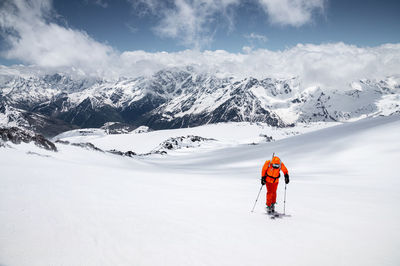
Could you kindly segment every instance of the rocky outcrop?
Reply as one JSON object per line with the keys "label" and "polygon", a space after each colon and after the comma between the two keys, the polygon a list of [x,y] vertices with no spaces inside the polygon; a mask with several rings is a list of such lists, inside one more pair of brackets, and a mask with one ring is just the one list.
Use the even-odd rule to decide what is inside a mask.
{"label": "rocky outcrop", "polygon": [[131,151],[123,152],[113,149],[114,150],[110,150],[106,152],[114,154],[116,155],[125,156],[132,157],[138,154],[134,153],[136,152]]}
{"label": "rocky outcrop", "polygon": [[215,139],[207,138],[200,137],[200,136],[189,135],[187,136],[183,136],[170,138],[160,144],[154,151],[158,151],[175,150],[184,148],[199,147],[202,143],[211,141],[215,141]]}
{"label": "rocky outcrop", "polygon": [[41,148],[52,151],[57,151],[57,148],[54,143],[50,141],[43,136],[38,134],[35,134],[25,130],[16,127],[13,127],[9,128],[0,128],[0,137],[3,142],[11,142],[15,144],[21,144],[22,142],[27,143],[33,142],[35,145]]}

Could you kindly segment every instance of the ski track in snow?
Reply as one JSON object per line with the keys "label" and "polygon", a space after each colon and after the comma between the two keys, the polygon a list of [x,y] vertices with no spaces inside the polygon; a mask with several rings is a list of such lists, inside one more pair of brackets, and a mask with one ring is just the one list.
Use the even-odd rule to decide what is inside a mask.
{"label": "ski track in snow", "polygon": [[[400,157],[400,120],[399,116],[370,118],[272,142],[255,145],[240,144],[200,150],[188,149],[162,156],[158,155],[130,158],[92,151],[68,145],[58,145],[60,152],[54,153],[26,144],[0,149],[0,265],[8,266],[23,265],[230,265],[400,265],[400,227],[400,181],[398,177],[397,164]],[[259,179],[263,163],[271,157],[272,152],[276,152],[287,166],[291,177],[287,190],[286,213],[291,216],[271,220],[264,211],[265,191],[264,187],[254,213],[249,213],[260,188]],[[284,180],[278,187],[278,211],[283,212]],[[118,146],[117,138],[125,135],[116,135],[114,141]],[[27,154],[28,150],[37,154]]]}

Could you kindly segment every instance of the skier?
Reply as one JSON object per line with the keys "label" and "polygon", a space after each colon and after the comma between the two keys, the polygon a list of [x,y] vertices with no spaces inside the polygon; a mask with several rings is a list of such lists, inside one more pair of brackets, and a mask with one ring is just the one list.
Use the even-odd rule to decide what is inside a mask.
{"label": "skier", "polygon": [[279,157],[275,156],[271,160],[267,160],[264,165],[262,169],[261,178],[261,184],[266,185],[267,191],[266,200],[267,210],[269,214],[273,214],[275,212],[276,194],[277,189],[281,170],[284,174],[286,184],[290,183],[289,182],[289,176],[288,171],[286,167],[280,159]]}

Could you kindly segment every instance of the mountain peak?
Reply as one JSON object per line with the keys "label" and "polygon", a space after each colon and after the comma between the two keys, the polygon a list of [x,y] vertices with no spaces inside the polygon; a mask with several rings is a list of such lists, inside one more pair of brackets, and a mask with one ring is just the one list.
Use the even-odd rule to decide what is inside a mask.
{"label": "mountain peak", "polygon": [[[389,76],[386,80],[375,81],[366,79],[349,83],[348,87],[341,90],[334,90],[317,86],[303,88],[299,77],[284,79],[268,78],[260,79],[249,77],[241,79],[233,77],[219,77],[215,75],[199,71],[193,66],[183,68],[170,68],[159,71],[150,77],[124,78],[109,81],[96,78],[75,78],[68,74],[56,73],[26,78],[18,74],[0,80],[0,103],[14,109],[14,117],[16,112],[34,114],[44,117],[49,121],[56,120],[72,127],[100,127],[108,122],[119,122],[134,126],[145,125],[155,129],[195,126],[210,123],[236,121],[263,122],[273,126],[286,126],[296,122],[319,121],[340,121],[374,115],[381,113],[389,114],[397,112],[400,108],[395,103],[400,94],[399,78]],[[25,119],[23,124],[35,125],[35,119]],[[3,112],[3,116],[12,117],[11,113]]]}

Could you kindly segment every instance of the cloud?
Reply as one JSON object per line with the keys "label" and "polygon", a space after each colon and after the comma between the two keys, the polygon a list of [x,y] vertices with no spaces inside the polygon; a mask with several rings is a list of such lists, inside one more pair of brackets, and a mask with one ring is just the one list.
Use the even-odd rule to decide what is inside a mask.
{"label": "cloud", "polygon": [[250,40],[255,40],[260,42],[264,42],[264,43],[268,41],[268,38],[264,35],[253,33],[249,33],[251,34],[245,35],[245,39],[246,38]]}
{"label": "cloud", "polygon": [[103,8],[107,8],[108,7],[108,3],[104,0],[94,0],[93,4],[94,2],[94,4],[99,6]]}
{"label": "cloud", "polygon": [[270,23],[286,26],[292,26],[299,27],[305,24],[312,22],[312,18],[315,13],[320,13],[324,11],[324,5],[326,0],[257,0],[264,9],[268,16]]}
{"label": "cloud", "polygon": [[152,13],[160,18],[158,25],[154,27],[155,33],[162,37],[172,38],[177,40],[184,46],[196,49],[200,49],[209,45],[212,41],[215,33],[221,25],[225,23],[228,29],[232,28],[233,22],[231,8],[239,4],[241,0],[175,0],[167,1],[145,0],[134,1],[130,0],[134,7],[143,13]]}
{"label": "cloud", "polygon": [[54,67],[73,66],[82,68],[95,70],[97,68],[106,67],[117,54],[110,46],[97,42],[85,32],[61,26],[53,21],[54,13],[51,0],[6,0],[3,7],[0,12],[0,28],[10,48],[2,53],[7,59],[16,59],[28,64],[34,64],[39,66]]}
{"label": "cloud", "polygon": [[97,5],[101,7],[106,8],[108,7],[108,3],[104,0],[96,0],[95,3]]}
{"label": "cloud", "polygon": [[140,30],[132,24],[130,23],[125,23],[125,25],[131,33],[136,33]]}
{"label": "cloud", "polygon": [[108,2],[105,0],[84,0],[84,3],[88,5],[89,4],[93,4],[99,6],[103,8],[107,8],[108,6]]}
{"label": "cloud", "polygon": [[253,47],[249,46],[243,46],[242,49],[246,54],[250,53],[253,49]]}
{"label": "cloud", "polygon": [[127,0],[128,4],[129,2],[133,8],[138,14],[139,15],[153,14],[157,13],[157,9],[161,7],[165,7],[169,0],[168,1],[152,0]]}
{"label": "cloud", "polygon": [[[173,53],[162,52],[158,53],[149,53],[142,51],[125,52],[121,54],[120,62],[124,69],[128,69],[137,74],[150,74],[162,69],[172,67],[194,66],[199,71],[204,71],[221,76],[233,76],[239,78],[251,77],[262,78],[284,78],[299,77],[304,86],[320,86],[339,89],[347,88],[349,82],[364,79],[383,79],[387,76],[394,75],[400,75],[400,44],[388,44],[376,47],[368,47],[362,48],[342,43],[332,43],[319,45],[301,44],[283,51],[272,51],[264,49],[250,50],[246,54],[238,53],[231,53],[222,50],[201,52],[193,50],[189,50]],[[129,75],[126,71],[123,75]]]}
{"label": "cloud", "polygon": [[[263,9],[269,20],[272,24],[278,25],[299,27],[312,22],[314,14],[323,13],[326,0],[170,0],[166,1],[162,0],[129,0],[137,14],[155,16],[158,22],[153,31],[160,36],[178,40],[181,44],[187,47],[198,49],[206,47],[211,43],[216,32],[222,28],[230,30],[234,29],[234,15],[240,5],[260,5]],[[258,41],[266,41],[261,35],[254,35],[253,39],[259,37]]]}
{"label": "cloud", "polygon": [[259,44],[263,44],[267,42],[268,40],[269,39],[265,36],[260,34],[253,33],[249,33],[251,34],[244,35],[244,36],[248,41],[250,45],[247,45],[242,48],[242,50],[246,53],[248,53],[255,49]]}

